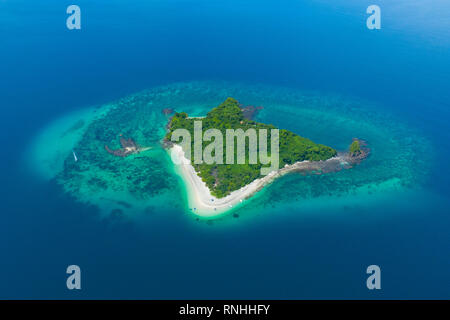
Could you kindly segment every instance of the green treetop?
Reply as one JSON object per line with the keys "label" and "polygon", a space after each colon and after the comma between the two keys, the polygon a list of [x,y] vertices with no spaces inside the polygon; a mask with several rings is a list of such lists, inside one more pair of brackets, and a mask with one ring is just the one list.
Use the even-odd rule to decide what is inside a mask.
{"label": "green treetop", "polygon": [[354,140],[350,146],[350,154],[352,155],[356,155],[360,154],[361,150],[359,141],[357,140],[355,140],[355,142]]}

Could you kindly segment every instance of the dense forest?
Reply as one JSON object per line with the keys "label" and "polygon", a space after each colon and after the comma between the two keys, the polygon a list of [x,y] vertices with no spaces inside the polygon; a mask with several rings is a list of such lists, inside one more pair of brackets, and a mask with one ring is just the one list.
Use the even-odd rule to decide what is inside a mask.
{"label": "dense forest", "polygon": [[[256,164],[249,163],[248,151],[246,154],[245,164],[226,164],[226,143],[224,137],[223,154],[223,164],[194,164],[194,121],[202,121],[202,133],[209,129],[217,129],[222,132],[223,138],[226,134],[226,129],[241,129],[244,131],[251,128],[256,129],[257,133],[260,129],[267,129],[267,140],[268,154],[270,155],[271,129],[276,129],[276,127],[270,124],[259,123],[244,117],[242,110],[238,101],[232,98],[229,98],[217,107],[213,109],[202,119],[191,118],[184,112],[177,113],[172,117],[168,126],[169,131],[166,136],[166,140],[171,140],[172,134],[176,129],[185,129],[189,131],[191,135],[191,161],[196,171],[209,188],[212,194],[219,198],[223,197],[261,177],[261,167],[267,167],[270,165],[263,165],[260,161],[259,156]],[[301,161],[308,160],[313,161],[326,160],[336,155],[336,151],[329,147],[316,143],[287,130],[279,129],[279,168]],[[203,141],[202,150],[213,142],[207,141]],[[245,139],[245,150],[249,151],[249,139]],[[235,147],[234,150],[236,158],[237,147]],[[259,144],[257,147],[259,153]],[[237,142],[235,138],[235,145]]]}

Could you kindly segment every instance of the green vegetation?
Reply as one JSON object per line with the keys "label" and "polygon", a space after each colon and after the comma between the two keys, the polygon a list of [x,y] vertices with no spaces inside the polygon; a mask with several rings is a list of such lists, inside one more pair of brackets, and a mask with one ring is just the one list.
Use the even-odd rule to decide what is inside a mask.
{"label": "green vegetation", "polygon": [[361,153],[360,144],[358,140],[354,140],[350,146],[350,154],[353,155],[357,155]]}
{"label": "green vegetation", "polygon": [[[223,197],[261,177],[260,168],[269,166],[260,163],[259,161],[255,164],[249,164],[248,157],[248,137],[245,142],[246,158],[245,164],[193,164],[196,171],[209,188],[212,194],[219,198]],[[297,135],[287,130],[279,129],[279,164],[280,168],[294,163],[300,161],[308,160],[313,161],[326,160],[336,155],[336,151],[329,147],[315,143],[308,139]],[[202,118],[202,129],[203,133],[209,129],[217,129],[221,131],[224,138],[226,129],[241,129],[245,131],[251,128],[258,130],[261,129],[268,129],[267,142],[270,155],[270,129],[276,129],[274,125],[260,123],[244,118],[243,114],[239,106],[238,101],[232,98],[228,98],[225,102],[210,111],[205,118]],[[186,112],[176,113],[172,118],[166,138],[169,141],[174,130],[179,129],[185,129],[189,131],[192,137],[194,137],[194,121],[199,119],[188,118]],[[191,158],[193,163],[194,139],[191,139]],[[210,142],[203,141],[202,151]],[[224,160],[223,163],[226,163],[225,159],[226,153],[223,149]],[[224,140],[224,150],[226,147],[225,138]],[[234,148],[236,157],[236,148]]]}

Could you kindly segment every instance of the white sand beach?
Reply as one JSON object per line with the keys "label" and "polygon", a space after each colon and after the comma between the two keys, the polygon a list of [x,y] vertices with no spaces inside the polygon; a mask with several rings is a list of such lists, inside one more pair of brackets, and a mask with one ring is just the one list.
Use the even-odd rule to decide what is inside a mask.
{"label": "white sand beach", "polygon": [[[323,161],[314,162],[308,161],[299,162],[272,172],[266,176],[255,180],[249,184],[223,198],[217,198],[212,195],[209,189],[195,171],[189,160],[184,157],[184,152],[180,145],[174,145],[170,150],[173,158],[176,162],[176,170],[183,179],[186,185],[188,196],[188,202],[190,210],[195,214],[204,217],[212,217],[220,215],[230,210],[243,202],[276,178],[292,171],[311,170],[314,165],[331,161],[336,161],[340,163],[344,160],[339,157],[336,157]],[[319,164],[316,169],[319,169]]]}

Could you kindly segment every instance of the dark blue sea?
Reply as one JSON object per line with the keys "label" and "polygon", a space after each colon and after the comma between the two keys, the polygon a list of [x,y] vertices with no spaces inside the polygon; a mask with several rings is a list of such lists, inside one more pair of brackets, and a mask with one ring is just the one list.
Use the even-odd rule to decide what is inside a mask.
{"label": "dark blue sea", "polygon": [[[288,0],[284,1],[252,0],[76,0],[70,3],[58,0],[0,0],[0,201],[0,299],[277,299],[450,299],[450,133],[450,2],[445,0],[428,1],[410,0]],[[97,207],[76,201],[54,181],[44,181],[30,173],[28,149],[34,138],[50,123],[67,114],[89,106],[104,104],[149,88],[193,81],[222,81],[313,92],[319,96],[339,96],[370,103],[372,113],[401,120],[397,125],[410,128],[414,133],[413,150],[427,150],[414,155],[420,165],[403,168],[414,175],[422,175],[413,196],[399,195],[397,200],[382,196],[363,206],[329,201],[322,206],[285,207],[278,202],[272,207],[265,202],[263,215],[254,214],[236,222],[196,223],[194,218],[176,209],[170,214],[153,214],[144,221],[129,219],[119,222],[101,218]],[[82,269],[82,290],[68,290],[66,286],[66,268],[74,263]],[[375,3],[381,7],[381,30],[368,30],[366,7]],[[66,9],[71,3],[81,7],[81,30],[68,30]],[[366,267],[375,264],[381,267],[381,290],[368,290]],[[277,188],[297,188],[288,177],[266,191],[275,198]],[[294,126],[294,120],[278,119],[267,108],[261,116]],[[311,128],[312,135],[327,140],[327,130],[316,132]],[[377,150],[384,153],[382,142]],[[390,153],[396,153],[389,142]]]}

